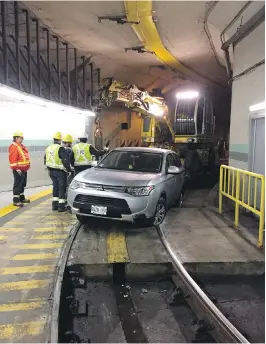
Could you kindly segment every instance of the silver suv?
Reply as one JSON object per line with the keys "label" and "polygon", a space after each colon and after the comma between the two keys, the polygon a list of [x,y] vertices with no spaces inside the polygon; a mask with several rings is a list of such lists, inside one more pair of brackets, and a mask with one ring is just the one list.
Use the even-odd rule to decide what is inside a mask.
{"label": "silver suv", "polygon": [[68,194],[68,205],[81,223],[85,222],[86,217],[97,217],[134,222],[144,222],[155,225],[161,224],[165,217],[167,210],[171,206],[175,204],[181,207],[183,196],[183,192],[185,177],[185,171],[179,158],[176,153],[170,150],[155,148],[138,148],[125,147],[114,149],[101,160],[98,165],[80,173],[75,177],[69,187]]}

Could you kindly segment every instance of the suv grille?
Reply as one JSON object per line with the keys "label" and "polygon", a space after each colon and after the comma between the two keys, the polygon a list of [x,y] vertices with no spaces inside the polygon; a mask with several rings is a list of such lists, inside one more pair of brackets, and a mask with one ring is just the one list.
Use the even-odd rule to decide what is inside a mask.
{"label": "suv grille", "polygon": [[121,214],[131,214],[131,212],[127,203],[124,199],[113,198],[109,197],[94,196],[86,195],[79,195],[81,194],[77,195],[74,201],[74,207],[77,208],[85,210],[85,209],[90,211],[91,205],[95,205],[107,207],[108,211],[107,215],[108,217],[109,211],[111,213],[115,212],[120,214],[120,218]]}

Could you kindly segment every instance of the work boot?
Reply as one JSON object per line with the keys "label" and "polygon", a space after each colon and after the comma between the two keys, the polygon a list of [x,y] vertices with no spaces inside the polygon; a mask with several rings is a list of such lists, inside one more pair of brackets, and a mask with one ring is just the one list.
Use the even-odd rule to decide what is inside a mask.
{"label": "work boot", "polygon": [[57,211],[58,209],[58,201],[52,201],[52,209],[53,211]]}
{"label": "work boot", "polygon": [[59,203],[58,206],[58,212],[65,212],[66,210],[66,204],[64,203]]}
{"label": "work boot", "polygon": [[20,195],[20,202],[23,203],[30,203],[30,200],[25,198],[25,196],[24,195]]}
{"label": "work boot", "polygon": [[23,203],[21,203],[20,199],[17,195],[16,197],[13,197],[13,205],[19,207],[23,207]]}

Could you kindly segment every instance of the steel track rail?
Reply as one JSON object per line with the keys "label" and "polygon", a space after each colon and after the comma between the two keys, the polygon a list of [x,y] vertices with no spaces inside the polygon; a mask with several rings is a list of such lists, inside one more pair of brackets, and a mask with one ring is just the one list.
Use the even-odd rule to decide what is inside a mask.
{"label": "steel track rail", "polygon": [[182,285],[182,290],[186,293],[187,297],[186,300],[196,314],[201,316],[205,322],[209,325],[210,332],[217,342],[223,343],[249,343],[248,341],[220,311],[191,277],[182,264],[171,247],[162,229],[158,225],[156,228],[162,243],[172,260],[172,263],[177,276],[172,277],[174,281],[178,286]]}
{"label": "steel track rail", "polygon": [[76,222],[71,229],[68,238],[66,239],[62,249],[56,269],[53,288],[51,297],[52,303],[49,314],[48,321],[48,329],[49,333],[48,338],[48,343],[58,343],[58,339],[59,330],[58,332],[59,322],[59,315],[61,295],[62,288],[64,275],[65,270],[69,255],[74,241],[79,230],[83,226],[78,222]]}

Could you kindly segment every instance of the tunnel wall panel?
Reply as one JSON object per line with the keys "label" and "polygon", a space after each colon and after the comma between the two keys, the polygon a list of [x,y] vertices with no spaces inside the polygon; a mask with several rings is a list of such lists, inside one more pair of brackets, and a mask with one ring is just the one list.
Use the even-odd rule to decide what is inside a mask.
{"label": "tunnel wall panel", "polygon": [[[233,81],[232,90],[231,124],[230,127],[230,142],[229,163],[231,166],[243,169],[248,169],[249,147],[249,106],[260,103],[265,100],[265,69],[264,64],[250,72]],[[234,54],[234,77],[261,61],[265,58],[265,25],[264,23],[259,26],[245,38],[235,47]]]}
{"label": "tunnel wall panel", "polygon": [[89,136],[89,142],[93,143],[93,136],[94,118],[61,111],[48,109],[40,106],[28,106],[24,103],[14,102],[10,101],[6,102],[0,102],[0,114],[4,116],[0,129],[0,164],[2,168],[0,178],[0,192],[12,190],[13,176],[11,169],[9,167],[8,152],[8,148],[12,141],[12,135],[14,131],[18,130],[23,132],[25,136],[25,141],[23,142],[29,150],[31,162],[31,168],[28,174],[28,187],[42,186],[51,184],[50,179],[44,165],[44,159],[45,149],[52,141],[53,134],[60,130],[63,134],[70,133],[75,139],[80,134],[87,132]]}

